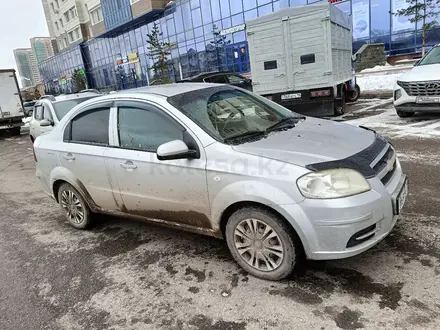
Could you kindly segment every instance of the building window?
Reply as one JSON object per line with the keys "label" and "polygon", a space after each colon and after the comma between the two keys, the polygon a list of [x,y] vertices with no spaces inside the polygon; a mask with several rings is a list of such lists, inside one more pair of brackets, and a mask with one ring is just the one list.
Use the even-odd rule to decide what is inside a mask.
{"label": "building window", "polygon": [[75,41],[73,40],[75,40],[73,31],[72,31],[68,33],[69,39],[71,43]]}
{"label": "building window", "polygon": [[92,21],[92,25],[94,25],[102,21],[103,20],[102,9],[100,5],[99,7],[91,11],[90,12],[91,19]]}
{"label": "building window", "polygon": [[59,0],[55,0],[55,3],[58,10],[59,8]]}
{"label": "building window", "polygon": [[59,20],[61,28],[65,27],[64,26],[62,18],[59,19],[61,20]]}
{"label": "building window", "polygon": [[69,11],[67,11],[63,14],[64,16],[64,18],[66,22],[69,22],[70,20],[69,15]]}
{"label": "building window", "polygon": [[52,10],[55,14],[56,13],[55,6],[54,8],[54,4],[52,1],[51,6]]}
{"label": "building window", "polygon": [[59,30],[58,22],[55,22],[54,24],[57,31]]}
{"label": "building window", "polygon": [[76,28],[75,31],[75,36],[76,40],[80,39],[81,37],[79,28]]}
{"label": "building window", "polygon": [[69,9],[70,14],[70,18],[72,19],[78,16],[77,13],[77,11],[75,6],[73,6],[73,7]]}

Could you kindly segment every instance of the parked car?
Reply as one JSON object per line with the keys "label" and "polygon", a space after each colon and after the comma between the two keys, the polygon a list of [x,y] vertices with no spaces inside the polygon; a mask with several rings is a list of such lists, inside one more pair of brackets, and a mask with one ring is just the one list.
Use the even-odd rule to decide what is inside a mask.
{"label": "parked car", "polygon": [[249,273],[265,279],[276,280],[287,277],[304,255],[310,259],[338,259],[356,255],[372,247],[390,233],[401,211],[408,192],[407,182],[393,147],[381,136],[370,130],[336,122],[300,116],[261,96],[227,85],[187,83],[148,87],[95,98],[78,105],[64,117],[51,133],[40,136],[34,144],[37,175],[47,193],[58,202],[69,223],[76,228],[83,229],[90,225],[94,213],[104,213],[152,221],[156,223],[225,239],[234,259]]}
{"label": "parked car", "polygon": [[33,113],[34,106],[36,102],[35,100],[33,101],[31,101],[23,102],[24,110],[25,117],[31,117]]}
{"label": "parked car", "polygon": [[46,96],[37,101],[34,106],[34,111],[32,115],[32,118],[29,123],[30,137],[32,142],[41,134],[52,130],[54,126],[58,124],[61,119],[75,106],[87,100],[102,95],[92,92],[66,95],[56,97],[52,96]]}
{"label": "parked car", "polygon": [[399,77],[394,87],[394,106],[399,117],[408,117],[412,116],[417,112],[440,112],[440,44],[432,48],[410,71],[403,74]]}
{"label": "parked car", "polygon": [[252,80],[245,77],[239,74],[231,72],[209,72],[207,73],[203,73],[196,76],[178,81],[178,83],[189,82],[197,82],[214,83],[218,83],[227,84],[239,87],[247,90],[252,91]]}

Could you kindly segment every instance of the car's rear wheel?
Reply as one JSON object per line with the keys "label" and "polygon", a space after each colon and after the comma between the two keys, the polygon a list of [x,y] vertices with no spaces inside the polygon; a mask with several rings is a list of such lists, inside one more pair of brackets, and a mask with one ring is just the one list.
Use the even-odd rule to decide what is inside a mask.
{"label": "car's rear wheel", "polygon": [[398,110],[396,111],[398,116],[402,118],[412,117],[415,113],[416,112],[406,111],[400,111]]}
{"label": "car's rear wheel", "polygon": [[225,231],[226,240],[231,253],[240,266],[249,273],[257,277],[269,280],[279,280],[285,278],[292,272],[300,258],[300,243],[298,237],[281,218],[274,213],[261,208],[250,207],[241,209],[232,214],[227,223]]}
{"label": "car's rear wheel", "polygon": [[78,191],[68,183],[63,183],[60,187],[58,191],[58,201],[61,208],[66,218],[70,224],[74,227],[78,229],[85,229],[90,226],[91,218],[91,213],[90,209],[84,199]]}

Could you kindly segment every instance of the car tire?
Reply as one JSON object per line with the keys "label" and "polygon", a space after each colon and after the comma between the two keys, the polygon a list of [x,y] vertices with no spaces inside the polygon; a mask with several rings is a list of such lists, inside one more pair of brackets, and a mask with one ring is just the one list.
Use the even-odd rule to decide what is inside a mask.
{"label": "car tire", "polygon": [[355,87],[355,89],[351,91],[347,91],[346,96],[346,101],[349,102],[355,102],[359,99],[360,95],[360,89],[359,85],[356,84]]}
{"label": "car tire", "polygon": [[15,127],[11,129],[10,132],[13,136],[20,135],[21,135],[21,127]]}
{"label": "car tire", "polygon": [[90,226],[92,213],[85,200],[81,195],[74,187],[67,183],[63,183],[60,187],[58,191],[58,200],[60,207],[64,214],[69,224],[78,229],[86,229]]}
{"label": "car tire", "polygon": [[412,117],[415,113],[416,112],[406,111],[400,111],[398,110],[396,111],[398,116],[402,118]]}
{"label": "car tire", "polygon": [[285,222],[280,216],[263,208],[247,207],[238,210],[230,216],[226,225],[225,232],[225,237],[231,254],[241,267],[250,274],[256,277],[268,280],[280,280],[289,276],[300,261],[302,257],[302,250],[300,240],[296,234]]}

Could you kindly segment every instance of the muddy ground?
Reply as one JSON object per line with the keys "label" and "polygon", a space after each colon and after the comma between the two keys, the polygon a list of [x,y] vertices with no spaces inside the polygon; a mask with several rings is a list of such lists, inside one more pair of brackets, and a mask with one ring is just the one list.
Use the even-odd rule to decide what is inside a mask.
{"label": "muddy ground", "polygon": [[273,329],[439,329],[440,323],[440,116],[421,116],[400,121],[389,106],[362,113],[363,104],[357,104],[352,114],[341,119],[372,127],[388,136],[399,152],[403,167],[410,180],[410,193],[402,216],[391,235],[375,247],[361,255],[340,261],[308,262],[302,272],[280,282],[263,281],[245,274],[232,259],[223,241],[118,218],[100,216],[90,231],[76,231],[66,223],[56,203],[44,195],[36,178],[29,136],[0,137],[0,329],[212,329],[216,330]]}

